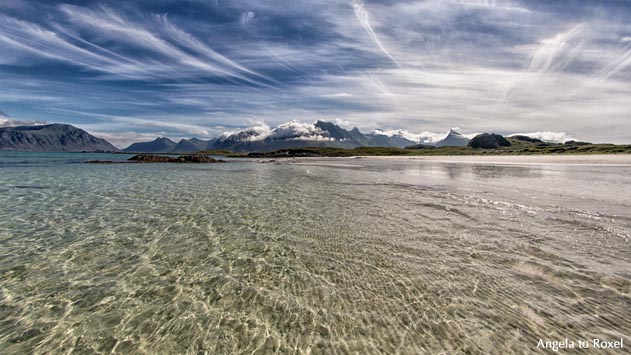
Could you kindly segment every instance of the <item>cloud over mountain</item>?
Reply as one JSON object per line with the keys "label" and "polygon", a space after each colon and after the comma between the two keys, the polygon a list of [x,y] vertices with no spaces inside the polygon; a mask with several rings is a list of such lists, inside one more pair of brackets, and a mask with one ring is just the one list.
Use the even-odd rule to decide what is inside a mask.
{"label": "cloud over mountain", "polygon": [[47,123],[43,121],[28,120],[24,121],[11,119],[8,114],[7,114],[2,111],[0,111],[0,127],[24,126],[43,125]]}
{"label": "cloud over mountain", "polygon": [[[349,148],[364,146],[404,147],[417,144],[441,146],[466,146],[470,139],[479,133],[461,133],[458,128],[452,128],[446,133],[423,132],[416,134],[403,130],[390,128],[385,130],[378,129],[366,134],[361,132],[357,128],[345,129],[336,123],[319,120],[312,123],[305,123],[295,120],[280,124],[273,128],[263,122],[258,122],[246,128],[222,133],[210,148],[215,149],[227,149],[241,151],[264,151],[290,147],[317,146],[325,146]],[[573,138],[562,132],[535,132],[522,134],[548,142],[564,142]]]}
{"label": "cloud over mountain", "polygon": [[564,132],[555,132],[546,131],[542,132],[518,133],[508,135],[513,136],[520,135],[529,137],[541,140],[545,142],[556,143],[564,143],[568,141],[575,140],[572,136]]}

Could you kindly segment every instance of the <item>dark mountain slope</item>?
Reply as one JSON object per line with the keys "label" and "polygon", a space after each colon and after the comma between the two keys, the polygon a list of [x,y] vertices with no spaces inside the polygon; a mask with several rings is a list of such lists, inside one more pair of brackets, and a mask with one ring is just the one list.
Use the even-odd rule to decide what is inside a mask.
{"label": "dark mountain slope", "polygon": [[0,129],[0,150],[32,151],[51,152],[80,152],[84,151],[89,152],[103,151],[107,152],[118,151],[116,147],[104,139],[95,137],[83,130],[73,126],[65,124],[50,124],[46,125],[4,127]]}

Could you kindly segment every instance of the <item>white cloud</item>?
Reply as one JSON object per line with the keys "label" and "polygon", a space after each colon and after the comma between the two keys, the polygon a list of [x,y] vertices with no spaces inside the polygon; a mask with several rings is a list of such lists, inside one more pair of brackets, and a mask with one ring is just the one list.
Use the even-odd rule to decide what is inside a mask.
{"label": "white cloud", "polygon": [[325,132],[316,127],[314,123],[303,123],[297,120],[293,120],[288,122],[283,123],[272,129],[266,123],[259,121],[247,128],[243,130],[228,132],[224,132],[221,137],[225,139],[231,136],[240,136],[241,141],[261,141],[268,138],[273,139],[315,140],[334,140],[325,136]]}
{"label": "white cloud", "polygon": [[397,136],[419,143],[433,143],[442,139],[446,136],[444,133],[427,132],[427,131],[419,133],[412,133],[406,130],[389,128],[387,129],[378,129],[374,130],[369,134],[378,135],[384,135],[390,137]]}
{"label": "white cloud", "polygon": [[608,64],[599,71],[592,76],[591,80],[587,82],[587,85],[594,87],[599,87],[607,80],[611,77],[623,71],[631,66],[631,46],[626,51],[618,56],[614,59]]}
{"label": "white cloud", "polygon": [[279,138],[277,139],[290,138],[303,139],[318,140],[323,138],[324,132],[320,129],[316,127],[314,123],[302,123],[296,120],[291,121],[279,125],[274,129],[272,134],[272,138]]}
{"label": "white cloud", "polygon": [[18,120],[13,120],[0,117],[0,127],[4,127],[23,126],[27,126],[44,125],[48,123],[43,121],[26,120],[28,121]]}
{"label": "white cloud", "polygon": [[370,14],[364,3],[359,0],[355,0],[353,4],[353,8],[356,16],[359,21],[374,42],[378,47],[392,62],[398,66],[400,65],[393,57],[390,53],[384,46],[376,33],[373,28],[370,22]]}
{"label": "white cloud", "polygon": [[[264,76],[249,69],[229,58],[219,53],[203,43],[190,34],[185,32],[169,21],[166,16],[158,16],[162,29],[173,38],[178,45],[187,47],[205,57],[207,60],[212,61],[234,70],[254,75],[267,80],[273,81],[273,79]],[[225,74],[230,75],[249,82],[259,83],[236,73],[227,71]],[[252,15],[250,21],[254,16],[254,12],[247,12]]]}
{"label": "white cloud", "polygon": [[176,132],[179,134],[185,134],[200,137],[210,137],[214,135],[209,129],[203,126],[185,123],[180,123],[175,120],[173,116],[163,117],[159,115],[154,115],[150,120],[149,118],[112,115],[74,110],[64,109],[54,109],[57,111],[69,113],[76,115],[106,119],[110,121],[104,124],[89,123],[81,125],[93,130],[105,132],[104,128],[121,128],[119,127],[135,128],[139,130],[151,130],[159,129],[165,132]]}
{"label": "white cloud", "polygon": [[562,33],[559,33],[551,37],[542,39],[533,54],[527,71],[533,73],[539,73],[554,72],[564,68],[574,60],[576,56],[587,31],[587,26],[584,24],[579,24]]}
{"label": "white cloud", "polygon": [[250,141],[259,141],[263,140],[271,135],[272,131],[270,127],[265,123],[261,121],[241,132],[251,133],[245,137],[245,140]]}
{"label": "white cloud", "polygon": [[347,128],[351,128],[352,124],[352,123],[346,120],[341,119],[337,118],[335,120],[335,124],[339,126]]}
{"label": "white cloud", "polygon": [[[72,28],[53,21],[48,27],[6,16],[0,15],[0,41],[12,50],[16,50],[40,57],[63,61],[119,77],[138,79],[177,78],[196,78],[203,74],[234,78],[262,86],[269,85],[262,81],[272,81],[214,50],[193,36],[170,22],[166,16],[153,16],[154,21],[142,22],[135,22],[107,7],[101,7],[96,10],[70,5],[61,5],[60,9],[73,24]],[[155,54],[150,58],[131,57],[120,50],[114,51],[87,40],[85,34],[97,34],[101,39],[151,51]],[[1,61],[16,61],[21,59],[13,55],[2,55]]]}
{"label": "white cloud", "polygon": [[250,23],[255,17],[255,12],[251,11],[247,11],[240,14],[240,21],[241,25],[246,25]]}
{"label": "white cloud", "polygon": [[31,120],[16,120],[12,119],[9,115],[2,111],[0,111],[0,127],[26,126],[41,125],[47,124],[47,123],[43,121]]}
{"label": "white cloud", "polygon": [[326,135],[324,131],[315,126],[315,123],[304,123],[297,120],[293,120],[288,122],[282,123],[272,130],[266,123],[259,121],[253,125],[245,129],[223,133],[220,139],[226,139],[230,137],[238,138],[242,141],[261,141],[267,139],[300,140],[313,141],[333,141],[336,139]]}
{"label": "white cloud", "polygon": [[554,143],[563,143],[572,140],[577,140],[570,135],[564,132],[558,132],[545,131],[541,132],[519,133],[512,134],[508,136],[520,135],[527,136],[532,138],[539,139],[545,142]]}

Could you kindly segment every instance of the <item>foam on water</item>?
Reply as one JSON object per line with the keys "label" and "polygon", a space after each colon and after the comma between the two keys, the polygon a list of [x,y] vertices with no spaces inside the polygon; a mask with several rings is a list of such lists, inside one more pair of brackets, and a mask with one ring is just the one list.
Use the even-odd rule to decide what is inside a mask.
{"label": "foam on water", "polygon": [[[630,183],[629,175],[620,167],[555,168],[503,166],[499,172],[489,168],[425,162],[402,163],[362,161],[359,167],[234,162],[214,165],[138,164],[134,165],[42,164],[0,166],[0,321],[0,347],[2,353],[134,354],[337,353],[411,354],[424,353],[534,353],[539,339],[625,338],[631,344],[631,241],[628,197],[618,196]],[[575,194],[589,172],[612,182],[609,193],[599,190],[586,195]],[[560,180],[575,190],[559,190]]]}

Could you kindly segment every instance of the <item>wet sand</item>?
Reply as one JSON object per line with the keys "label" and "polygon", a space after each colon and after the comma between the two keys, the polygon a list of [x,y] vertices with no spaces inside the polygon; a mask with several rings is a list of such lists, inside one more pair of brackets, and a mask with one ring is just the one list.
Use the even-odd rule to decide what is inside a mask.
{"label": "wet sand", "polygon": [[591,165],[614,166],[631,166],[631,154],[623,154],[617,155],[609,154],[607,155],[494,155],[454,156],[371,156],[349,157],[323,158],[299,158],[300,160],[311,161],[327,160],[335,162],[360,159],[377,160],[402,161],[422,161],[448,163],[499,164],[509,164],[520,165],[524,164],[541,165]]}

